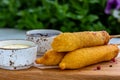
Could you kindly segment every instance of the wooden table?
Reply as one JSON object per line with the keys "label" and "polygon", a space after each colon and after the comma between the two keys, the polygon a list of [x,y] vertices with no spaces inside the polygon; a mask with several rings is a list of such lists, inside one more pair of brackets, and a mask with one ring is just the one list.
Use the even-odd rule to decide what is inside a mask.
{"label": "wooden table", "polygon": [[[106,62],[93,65],[80,69],[74,70],[68,70],[52,69],[40,69],[33,67],[30,68],[26,70],[12,71],[0,69],[0,80],[120,80],[120,58],[118,58],[116,62]],[[96,67],[99,66],[102,68],[100,70],[96,70]]]}

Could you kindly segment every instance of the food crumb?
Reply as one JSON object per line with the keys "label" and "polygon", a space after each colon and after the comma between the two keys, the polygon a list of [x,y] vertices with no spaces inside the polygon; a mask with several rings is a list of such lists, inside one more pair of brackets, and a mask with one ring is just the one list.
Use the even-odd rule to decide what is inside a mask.
{"label": "food crumb", "polygon": [[97,66],[97,70],[101,70],[101,66]]}
{"label": "food crumb", "polygon": [[112,67],[112,65],[109,65],[109,67]]}
{"label": "food crumb", "polygon": [[116,62],[115,57],[114,59],[113,57],[112,62]]}
{"label": "food crumb", "polygon": [[97,66],[94,70],[101,70],[101,66]]}
{"label": "food crumb", "polygon": [[114,57],[113,60],[112,58],[110,62],[113,63],[117,64],[117,61]]}

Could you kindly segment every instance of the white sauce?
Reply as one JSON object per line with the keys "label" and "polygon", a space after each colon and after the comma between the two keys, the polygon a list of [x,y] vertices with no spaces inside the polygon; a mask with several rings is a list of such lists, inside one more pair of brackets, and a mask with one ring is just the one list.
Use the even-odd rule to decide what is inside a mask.
{"label": "white sauce", "polygon": [[31,47],[29,45],[19,44],[10,44],[12,45],[7,45],[0,47],[2,48],[11,49],[15,49],[26,48]]}

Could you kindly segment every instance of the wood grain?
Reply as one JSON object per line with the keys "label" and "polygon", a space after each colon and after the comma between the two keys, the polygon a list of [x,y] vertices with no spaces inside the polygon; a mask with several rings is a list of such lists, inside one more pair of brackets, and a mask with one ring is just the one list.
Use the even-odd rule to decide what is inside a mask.
{"label": "wood grain", "polygon": [[[93,65],[80,69],[74,70],[68,70],[52,69],[43,69],[45,70],[41,69],[43,70],[33,67],[32,67],[26,70],[22,70],[12,71],[8,70],[0,69],[0,80],[120,80],[120,58],[115,59],[118,61],[114,62],[106,62]],[[99,66],[102,68],[100,70],[96,70],[96,67]],[[109,66],[113,65],[112,66],[112,67]]]}

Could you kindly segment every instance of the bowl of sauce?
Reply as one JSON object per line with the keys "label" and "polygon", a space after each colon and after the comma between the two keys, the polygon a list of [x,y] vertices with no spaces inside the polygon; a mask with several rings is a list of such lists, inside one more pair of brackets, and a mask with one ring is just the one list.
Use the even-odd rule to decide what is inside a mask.
{"label": "bowl of sauce", "polygon": [[31,30],[26,32],[27,40],[35,42],[38,46],[37,51],[37,55],[41,56],[42,55],[48,50],[51,49],[51,44],[54,38],[61,33],[62,33],[62,32],[58,30],[48,29],[37,29],[35,30]]}
{"label": "bowl of sauce", "polygon": [[11,70],[27,69],[28,68],[32,66],[36,58],[37,54],[37,45],[33,42],[25,40],[3,40],[5,41],[0,41],[0,68]]}

